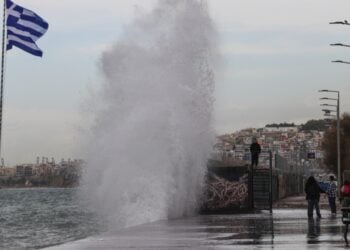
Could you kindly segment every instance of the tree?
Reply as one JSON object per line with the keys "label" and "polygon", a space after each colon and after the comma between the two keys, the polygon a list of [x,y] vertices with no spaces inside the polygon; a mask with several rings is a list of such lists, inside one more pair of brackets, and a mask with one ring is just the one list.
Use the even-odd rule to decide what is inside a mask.
{"label": "tree", "polygon": [[[337,124],[334,120],[328,130],[326,130],[322,144],[322,147],[324,151],[324,162],[329,170],[334,171],[332,172],[337,173]],[[350,170],[350,114],[345,113],[340,119],[340,151],[341,155],[340,159],[341,163],[341,174],[345,170]]]}
{"label": "tree", "polygon": [[301,125],[301,130],[305,131],[316,130],[321,131],[325,131],[326,129],[326,121],[324,119],[318,120],[312,120],[314,119],[307,121],[306,123]]}
{"label": "tree", "polygon": [[292,123],[282,122],[284,123],[275,124],[277,123],[268,124],[264,127],[293,127],[297,126],[293,123]]}

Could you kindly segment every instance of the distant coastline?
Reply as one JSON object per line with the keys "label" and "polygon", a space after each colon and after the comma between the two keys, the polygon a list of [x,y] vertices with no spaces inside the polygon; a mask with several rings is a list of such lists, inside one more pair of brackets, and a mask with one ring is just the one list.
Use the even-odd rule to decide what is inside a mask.
{"label": "distant coastline", "polygon": [[81,160],[76,160],[72,161],[63,161],[57,165],[53,162],[48,162],[33,164],[24,164],[18,165],[14,167],[0,167],[0,188],[20,188],[43,187],[68,188],[73,188],[79,186],[79,182],[81,175],[81,170],[84,162]]}

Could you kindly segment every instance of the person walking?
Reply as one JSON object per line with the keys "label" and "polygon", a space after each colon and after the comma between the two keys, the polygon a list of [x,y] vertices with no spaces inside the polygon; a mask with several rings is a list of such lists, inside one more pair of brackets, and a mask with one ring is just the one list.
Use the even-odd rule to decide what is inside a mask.
{"label": "person walking", "polygon": [[337,188],[336,184],[334,180],[335,180],[334,176],[330,176],[329,178],[330,182],[328,186],[326,191],[328,198],[329,204],[331,211],[332,215],[335,215],[336,213],[336,198]]}
{"label": "person walking", "polygon": [[320,193],[323,192],[321,188],[319,186],[316,180],[313,176],[310,176],[307,180],[305,185],[305,189],[304,190],[306,194],[306,199],[308,202],[308,208],[307,212],[308,218],[313,218],[313,211],[315,207],[316,213],[318,218],[321,218],[321,215],[319,205]]}
{"label": "person walking", "polygon": [[254,137],[252,140],[252,144],[250,145],[251,159],[251,165],[253,168],[254,164],[256,166],[258,166],[259,160],[259,155],[261,151],[261,147],[259,143],[258,143],[256,138]]}
{"label": "person walking", "polygon": [[341,207],[342,215],[342,221],[345,226],[344,234],[344,238],[346,242],[346,244],[348,244],[347,235],[349,228],[350,218],[349,213],[350,215],[350,207],[349,209],[350,203],[350,182],[347,180],[345,180],[340,190]]}
{"label": "person walking", "polygon": [[349,207],[350,205],[350,182],[347,180],[345,180],[343,186],[341,188],[341,193],[342,207]]}

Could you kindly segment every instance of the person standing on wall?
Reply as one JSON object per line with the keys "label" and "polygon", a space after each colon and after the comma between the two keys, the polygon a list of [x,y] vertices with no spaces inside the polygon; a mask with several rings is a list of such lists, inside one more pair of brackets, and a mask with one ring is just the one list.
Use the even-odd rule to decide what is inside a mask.
{"label": "person standing on wall", "polygon": [[252,208],[254,208],[254,180],[253,182],[254,174],[254,165],[257,166],[259,161],[259,155],[261,151],[261,148],[255,137],[253,137],[252,140],[252,142],[250,146],[251,160],[251,167],[250,172],[251,170],[251,175],[250,183],[252,192],[250,193],[252,194],[251,196]]}
{"label": "person standing on wall", "polygon": [[251,163],[252,169],[254,165],[257,166],[258,166],[259,160],[259,155],[261,151],[261,147],[259,143],[258,143],[256,138],[254,137],[253,136],[252,143],[250,146],[251,158]]}
{"label": "person standing on wall", "polygon": [[329,205],[331,210],[332,215],[335,215],[336,213],[336,198],[337,188],[336,184],[334,180],[335,180],[334,176],[330,176],[329,178],[330,182],[326,191],[326,192],[328,196]]}

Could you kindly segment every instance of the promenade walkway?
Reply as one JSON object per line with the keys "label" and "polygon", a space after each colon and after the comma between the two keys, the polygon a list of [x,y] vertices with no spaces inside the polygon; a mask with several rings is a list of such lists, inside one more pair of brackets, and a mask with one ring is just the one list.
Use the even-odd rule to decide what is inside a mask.
{"label": "promenade walkway", "polygon": [[[274,203],[273,206],[275,208],[307,208],[307,202],[305,199],[305,195],[299,195],[295,196],[291,196],[280,200]],[[328,198],[327,197],[325,194],[321,194],[320,203],[320,208],[323,209],[329,210]],[[337,209],[339,209],[340,208],[338,199],[337,201]]]}
{"label": "promenade walkway", "polygon": [[[249,214],[215,215],[202,215],[184,219],[165,221],[160,221],[142,225],[89,238],[59,246],[47,248],[53,250],[83,250],[142,249],[146,250],[157,249],[161,250],[184,249],[208,250],[221,249],[302,249],[344,249],[345,243],[342,236],[343,228],[339,213],[336,218],[330,215],[329,209],[325,209],[321,210],[323,219],[316,219],[308,220],[305,208],[274,208],[272,215],[267,211],[258,212]],[[302,198],[288,198],[294,204]],[[288,200],[284,200],[286,205]]]}

